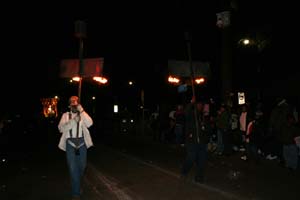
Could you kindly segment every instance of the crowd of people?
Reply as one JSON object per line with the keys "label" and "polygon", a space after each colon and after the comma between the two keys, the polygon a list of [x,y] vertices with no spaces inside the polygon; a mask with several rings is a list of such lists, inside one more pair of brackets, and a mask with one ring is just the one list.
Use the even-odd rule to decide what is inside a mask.
{"label": "crowd of people", "polygon": [[[208,137],[205,142],[207,145],[207,152],[220,156],[229,156],[237,152],[241,152],[241,159],[245,161],[251,159],[258,163],[263,159],[276,160],[284,166],[292,170],[297,170],[299,167],[300,145],[299,141],[300,135],[300,123],[296,105],[284,98],[276,98],[267,111],[261,102],[255,105],[248,103],[234,106],[220,103],[218,104],[208,101],[199,101],[195,102],[198,108],[198,120],[192,122],[197,124],[199,130],[197,134],[201,135],[201,131],[204,127]],[[178,104],[169,113],[169,115],[156,115],[155,119],[150,117],[150,127],[155,131],[155,138],[164,143],[175,144],[179,146],[188,148],[189,140],[189,133],[188,128],[191,122],[188,117],[192,114],[188,105]],[[151,124],[156,124],[152,127]]]}

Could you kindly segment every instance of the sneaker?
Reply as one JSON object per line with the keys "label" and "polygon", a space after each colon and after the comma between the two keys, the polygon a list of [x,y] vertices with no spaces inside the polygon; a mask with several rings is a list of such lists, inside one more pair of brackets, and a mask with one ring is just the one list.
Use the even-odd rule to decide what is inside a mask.
{"label": "sneaker", "polygon": [[259,155],[262,154],[262,152],[259,148],[257,152]]}
{"label": "sneaker", "polygon": [[276,155],[272,156],[271,154],[270,160],[274,160],[278,158]]}
{"label": "sneaker", "polygon": [[243,147],[242,146],[239,150],[240,152],[244,152],[246,149]]}
{"label": "sneaker", "polygon": [[247,156],[245,155],[240,157],[242,158],[241,159],[245,161],[247,160]]}
{"label": "sneaker", "polygon": [[270,154],[266,156],[266,159],[271,160],[277,159],[277,156],[275,155],[273,156]]}
{"label": "sneaker", "polygon": [[238,147],[237,146],[233,146],[232,149],[237,152],[238,151],[239,151]]}

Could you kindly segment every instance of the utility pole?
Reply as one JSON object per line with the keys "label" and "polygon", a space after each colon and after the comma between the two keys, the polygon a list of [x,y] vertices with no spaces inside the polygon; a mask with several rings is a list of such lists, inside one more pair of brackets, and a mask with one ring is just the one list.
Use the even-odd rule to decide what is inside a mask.
{"label": "utility pole", "polygon": [[232,80],[233,76],[232,75],[233,71],[232,52],[232,31],[231,22],[232,14],[230,10],[230,0],[223,0],[225,1],[220,1],[222,2],[220,6],[221,7],[221,11],[217,13],[216,14],[217,19],[216,24],[219,29],[220,29],[221,33],[221,64],[220,68],[221,82],[221,98],[223,99],[224,103],[228,104],[230,100],[230,93],[232,93],[233,86],[232,85]]}
{"label": "utility pole", "polygon": [[84,21],[79,20],[75,22],[75,38],[76,36],[79,40],[79,71],[78,73],[80,80],[79,79],[78,94],[79,100],[81,100],[82,81],[82,80],[84,72],[84,68],[83,53],[83,39],[86,38],[86,25]]}
{"label": "utility pole", "polygon": [[[192,90],[192,97],[194,102],[192,103],[196,104],[196,96],[194,82],[194,73],[192,57],[191,44],[191,37],[189,33],[187,32],[185,32],[185,39],[187,43],[188,58],[189,62],[190,72],[190,78]],[[200,142],[199,133],[199,124],[198,122],[197,109],[195,104],[193,110],[194,110],[194,114],[195,121],[196,133],[197,141],[198,143]]]}

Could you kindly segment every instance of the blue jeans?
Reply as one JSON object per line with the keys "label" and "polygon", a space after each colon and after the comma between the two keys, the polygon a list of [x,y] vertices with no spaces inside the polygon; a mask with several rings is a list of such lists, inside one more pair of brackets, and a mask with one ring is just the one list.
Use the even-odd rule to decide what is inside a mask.
{"label": "blue jeans", "polygon": [[[67,142],[66,149],[66,154],[67,162],[71,179],[72,195],[73,196],[80,196],[81,180],[83,176],[86,167],[87,157],[87,150],[86,145],[81,146],[79,149],[79,155],[76,155],[75,152],[75,148],[72,146]],[[81,137],[80,142],[84,142],[84,139],[82,138]]]}
{"label": "blue jeans", "polygon": [[183,176],[187,176],[188,173],[192,168],[194,161],[196,165],[196,177],[194,178],[198,178],[203,179],[204,175],[204,170],[207,159],[207,144],[187,144],[186,147],[187,155],[182,167],[181,172],[181,173]]}
{"label": "blue jeans", "polygon": [[296,170],[298,166],[298,149],[296,145],[295,144],[292,144],[288,145],[283,145],[283,156],[286,166],[287,167]]}

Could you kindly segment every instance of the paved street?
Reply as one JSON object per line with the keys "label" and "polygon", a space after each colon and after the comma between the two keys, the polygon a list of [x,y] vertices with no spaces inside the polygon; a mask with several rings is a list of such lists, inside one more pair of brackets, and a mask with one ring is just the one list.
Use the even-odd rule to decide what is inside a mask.
{"label": "paved street", "polygon": [[[222,199],[233,199],[228,196],[205,187],[196,185],[191,182],[182,182],[177,173],[162,167],[144,158],[139,158],[125,152],[99,144],[89,151],[89,161],[83,187],[83,199],[119,199],[123,200],[140,199],[192,199]],[[7,168],[2,171],[1,177],[5,177],[1,182],[2,188],[0,197],[4,200],[17,199],[26,199],[30,200],[45,199],[70,199],[68,194],[70,190],[68,175],[64,156],[64,152],[60,152],[60,150],[51,149],[51,152],[40,151],[40,152],[24,159],[24,162],[6,163],[9,167],[13,165],[13,168]]]}
{"label": "paved street", "polygon": [[[205,185],[196,184],[192,182],[193,170],[186,181],[182,181],[179,177],[179,171],[184,155],[184,148],[175,146],[152,142],[149,137],[131,136],[127,134],[114,134],[106,132],[94,137],[95,146],[89,149],[87,170],[84,178],[82,199],[87,200],[109,199],[134,200],[168,199],[172,200],[187,199],[191,200],[196,199],[223,199],[257,199],[281,199],[296,198],[300,181],[299,171],[292,173],[275,162],[266,160],[259,164],[249,161],[245,162],[239,159],[239,153],[228,157],[210,155],[206,173]],[[70,189],[68,172],[65,159],[65,154],[56,147],[59,136],[54,126],[48,130],[47,137],[41,137],[41,141],[37,142],[33,140],[28,142],[29,147],[23,149],[17,148],[1,158],[0,185],[0,200],[42,200],[53,199],[66,200],[70,199],[69,193]]]}
{"label": "paved street", "polygon": [[[198,188],[204,188],[209,191],[223,195],[223,198],[244,199],[277,199],[292,198],[297,196],[298,185],[300,184],[300,175],[299,170],[296,172],[292,172],[287,169],[282,167],[277,161],[263,160],[258,164],[250,160],[246,162],[240,159],[240,152],[231,156],[224,156],[210,155],[207,167],[205,185],[197,185]],[[159,169],[175,177],[179,176],[179,171],[184,155],[184,149],[176,147],[172,145],[168,145],[156,143],[149,143],[149,139],[141,140],[137,139],[130,142],[123,142],[119,144],[116,142],[109,144],[128,155],[132,155],[144,161],[155,168],[159,167]],[[188,182],[192,184],[193,172],[190,175]]]}

